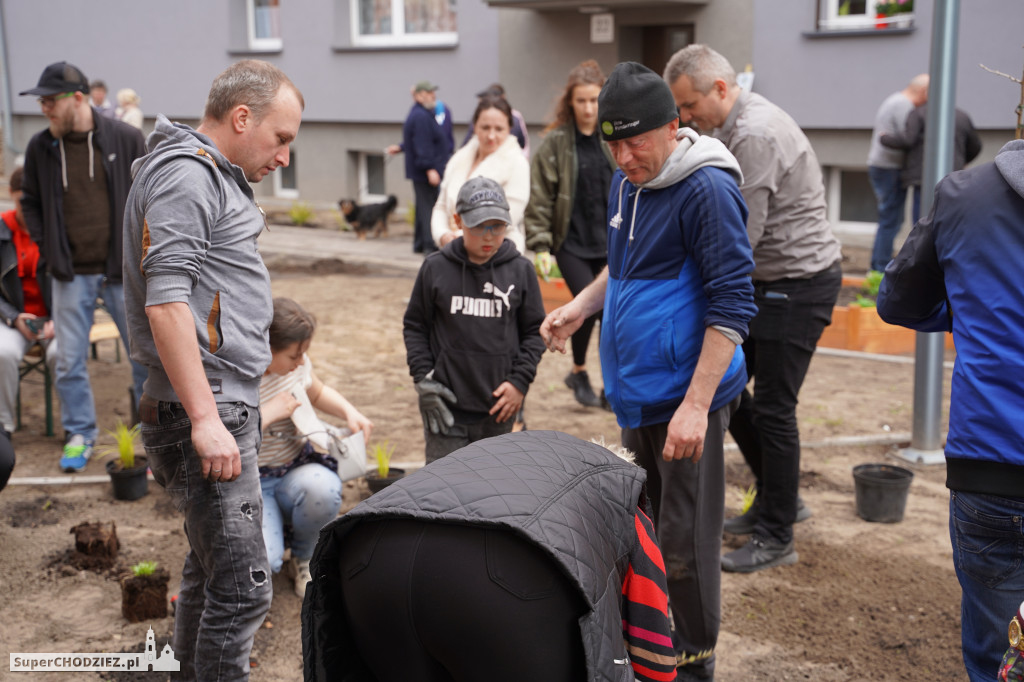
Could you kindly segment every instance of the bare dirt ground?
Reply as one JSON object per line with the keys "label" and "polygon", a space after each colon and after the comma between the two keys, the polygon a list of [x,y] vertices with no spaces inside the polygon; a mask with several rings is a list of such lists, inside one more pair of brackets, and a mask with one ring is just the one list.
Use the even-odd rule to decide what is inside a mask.
{"label": "bare dirt ground", "polygon": [[[724,682],[754,680],[964,680],[959,651],[959,589],[953,572],[947,527],[947,498],[943,467],[916,467],[904,520],[897,524],[866,523],[856,515],[851,467],[862,463],[891,461],[892,446],[831,445],[803,450],[803,497],[815,516],[795,528],[800,563],[755,574],[723,576],[723,627],[718,649],[718,679]],[[115,521],[121,541],[121,569],[142,560],[155,560],[170,571],[174,594],[186,550],[181,517],[153,482],[148,496],[134,502],[113,501],[109,483],[68,485],[11,485],[0,496],[0,662],[11,652],[138,652],[151,624],[160,649],[171,634],[172,618],[131,625],[122,618],[116,572],[100,574],[68,567],[60,558],[73,544],[69,529],[81,521]],[[352,268],[335,260],[327,263],[280,263],[273,280],[274,294],[293,297],[316,314],[320,327],[310,350],[315,369],[328,384],[337,387],[375,422],[374,440],[396,444],[399,462],[422,462],[423,440],[415,396],[405,363],[400,322],[412,284],[412,274],[375,267]],[[813,362],[801,396],[800,425],[804,441],[819,442],[846,436],[888,436],[911,431],[913,365],[818,355]],[[571,366],[568,356],[546,354],[527,400],[527,422],[530,429],[557,429],[585,438],[600,436],[617,443],[618,429],[611,413],[577,406],[561,381]],[[253,681],[301,679],[300,606],[285,575],[275,575],[275,599],[265,627],[257,634],[252,661]],[[24,383],[24,428],[13,436],[19,460],[14,477],[45,476],[74,479],[56,470],[61,440],[43,436],[42,386]],[[118,417],[127,418],[128,366],[114,361],[113,346],[108,342],[91,366],[101,426],[112,429]],[[734,512],[752,478],[737,451],[727,451],[727,506]],[[70,679],[161,679],[160,675],[9,673],[7,663],[0,663],[0,679],[64,681]],[[368,493],[361,480],[345,486],[346,509]],[[590,367],[596,386],[601,384],[595,349]],[[84,474],[104,474],[102,461],[92,461]],[[726,549],[738,547],[745,538],[725,537]],[[393,239],[409,240],[393,230]]]}

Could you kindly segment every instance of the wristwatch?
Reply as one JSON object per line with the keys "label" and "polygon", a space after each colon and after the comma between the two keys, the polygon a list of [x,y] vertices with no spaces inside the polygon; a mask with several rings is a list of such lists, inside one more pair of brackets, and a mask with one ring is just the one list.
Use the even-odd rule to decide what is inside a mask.
{"label": "wristwatch", "polygon": [[1017,612],[1011,620],[1009,624],[1008,633],[1009,642],[1010,646],[1024,652],[1024,603],[1022,603]]}

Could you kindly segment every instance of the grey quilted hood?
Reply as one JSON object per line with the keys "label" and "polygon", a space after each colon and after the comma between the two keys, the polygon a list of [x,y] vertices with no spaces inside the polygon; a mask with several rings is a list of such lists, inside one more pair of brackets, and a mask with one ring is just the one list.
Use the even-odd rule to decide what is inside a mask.
{"label": "grey quilted hood", "polygon": [[592,611],[579,619],[589,679],[595,682],[624,682],[633,678],[622,637],[619,601],[630,548],[635,539],[633,515],[642,497],[645,470],[622,460],[601,446],[555,431],[526,431],[479,441],[423,468],[376,494],[323,529],[311,563],[312,582],[308,585],[302,615],[305,680],[369,681],[374,679],[359,659],[347,625],[337,571],[345,537],[361,519],[409,518],[508,529],[547,552],[577,587]]}

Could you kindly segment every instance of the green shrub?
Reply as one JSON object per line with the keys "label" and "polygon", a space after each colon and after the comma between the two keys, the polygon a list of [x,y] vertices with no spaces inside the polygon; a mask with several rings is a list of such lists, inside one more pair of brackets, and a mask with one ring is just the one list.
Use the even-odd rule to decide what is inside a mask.
{"label": "green shrub", "polygon": [[314,216],[314,212],[311,206],[304,202],[294,202],[289,210],[289,217],[293,225],[300,226],[310,225]]}

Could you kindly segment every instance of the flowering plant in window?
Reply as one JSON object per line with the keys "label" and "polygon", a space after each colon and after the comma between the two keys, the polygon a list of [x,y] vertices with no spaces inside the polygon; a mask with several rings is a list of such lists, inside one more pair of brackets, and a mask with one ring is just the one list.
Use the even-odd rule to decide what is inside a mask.
{"label": "flowering plant in window", "polygon": [[897,0],[888,2],[876,2],[876,11],[879,16],[892,16],[900,14],[911,13],[914,11],[914,0]]}

